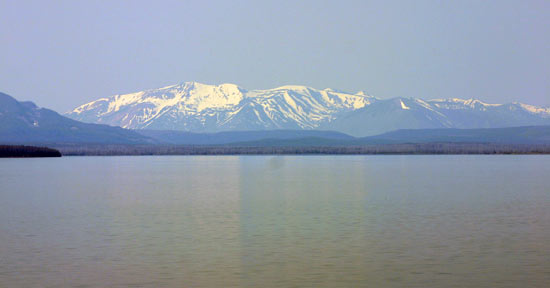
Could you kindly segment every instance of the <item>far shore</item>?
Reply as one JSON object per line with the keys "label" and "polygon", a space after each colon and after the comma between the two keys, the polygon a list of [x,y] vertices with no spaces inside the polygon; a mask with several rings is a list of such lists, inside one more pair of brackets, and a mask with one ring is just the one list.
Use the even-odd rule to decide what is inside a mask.
{"label": "far shore", "polygon": [[25,158],[48,157],[61,157],[62,155],[58,150],[46,147],[31,146],[19,145],[0,145],[0,158]]}
{"label": "far shore", "polygon": [[517,144],[458,143],[428,143],[414,144],[405,144],[366,145],[358,146],[233,146],[229,145],[207,146],[173,145],[101,145],[97,144],[81,145],[54,145],[50,146],[60,151],[63,156],[80,156],[155,155],[322,155],[326,154],[331,155],[414,155],[477,154],[481,155],[502,154],[550,154],[550,145],[546,144],[535,145]]}

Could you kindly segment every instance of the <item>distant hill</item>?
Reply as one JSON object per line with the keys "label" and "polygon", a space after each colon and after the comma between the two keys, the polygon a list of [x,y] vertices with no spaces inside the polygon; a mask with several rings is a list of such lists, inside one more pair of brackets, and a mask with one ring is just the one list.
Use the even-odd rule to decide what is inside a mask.
{"label": "distant hill", "polygon": [[330,131],[304,130],[288,130],[256,131],[239,131],[229,132],[207,133],[196,133],[179,131],[161,130],[134,130],[143,135],[154,139],[162,143],[168,144],[185,145],[216,145],[254,141],[263,141],[267,139],[276,140],[286,140],[308,138],[318,139],[318,141],[329,141],[352,140],[356,138],[342,133]]}
{"label": "distant hill", "polygon": [[407,129],[394,131],[375,136],[360,138],[360,143],[489,143],[512,144],[550,144],[550,126],[526,126],[524,127],[494,128],[480,129]]}
{"label": "distant hill", "polygon": [[137,133],[131,130],[106,125],[90,124],[79,122],[60,115],[58,113],[48,109],[37,107],[33,102],[20,102],[6,94],[0,92],[0,143],[7,144],[57,143],[91,143],[122,144],[145,143],[155,143],[152,139]]}
{"label": "distant hill", "polygon": [[502,144],[550,144],[550,126],[527,126],[523,127],[498,128],[476,129],[453,129],[449,128],[439,129],[407,129],[394,131],[374,136],[360,138],[342,139],[315,137],[301,137],[286,139],[267,138],[254,141],[243,141],[231,143],[231,145],[236,146],[262,147],[291,146],[301,147],[306,146],[350,146],[373,145],[393,144],[449,143],[479,143]]}

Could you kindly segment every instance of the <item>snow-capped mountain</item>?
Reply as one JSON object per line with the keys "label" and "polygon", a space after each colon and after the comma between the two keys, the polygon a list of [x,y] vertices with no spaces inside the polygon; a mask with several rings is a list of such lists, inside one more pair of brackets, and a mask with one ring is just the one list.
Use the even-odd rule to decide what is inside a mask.
{"label": "snow-capped mountain", "polygon": [[323,123],[333,121],[338,115],[369,105],[375,98],[359,93],[355,95],[331,90],[332,89],[318,90],[303,86],[285,86],[273,89],[248,91],[233,84],[209,85],[192,82],[134,93],[103,98],[76,108],[67,114],[71,118],[86,122],[102,123],[137,129],[145,128],[150,129],[179,130],[200,132],[207,131],[286,129],[316,129]]}
{"label": "snow-capped mountain", "polygon": [[209,85],[193,82],[186,83],[155,89],[104,98],[82,105],[65,115],[80,121],[107,124],[135,129],[179,130],[197,132],[210,132],[244,130],[301,129],[314,129],[335,130],[357,136],[366,136],[402,128],[488,128],[527,125],[550,125],[550,108],[543,108],[519,103],[503,104],[488,104],[474,99],[466,100],[458,99],[426,100],[407,98],[379,99],[361,92],[354,94],[328,89],[320,90],[303,86],[285,86],[264,90],[247,90],[233,84]]}

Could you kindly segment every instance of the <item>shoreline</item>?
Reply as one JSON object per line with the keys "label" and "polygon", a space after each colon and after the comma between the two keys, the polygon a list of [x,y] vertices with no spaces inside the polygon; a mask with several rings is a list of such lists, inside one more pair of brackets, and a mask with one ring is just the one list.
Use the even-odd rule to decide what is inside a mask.
{"label": "shoreline", "polygon": [[215,146],[156,145],[52,145],[51,147],[59,150],[63,156],[123,156],[170,155],[546,155],[550,154],[550,145],[543,144],[537,145],[515,144],[443,143],[423,143],[421,144],[398,144],[351,146],[277,146],[271,147],[261,146],[231,146],[227,145]]}

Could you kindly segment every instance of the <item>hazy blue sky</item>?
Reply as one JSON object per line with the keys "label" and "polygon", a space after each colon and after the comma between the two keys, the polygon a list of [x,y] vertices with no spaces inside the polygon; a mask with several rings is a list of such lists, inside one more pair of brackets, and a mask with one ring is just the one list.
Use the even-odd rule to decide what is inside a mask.
{"label": "hazy blue sky", "polygon": [[235,83],[249,89],[270,88],[287,84],[301,84],[319,88],[334,88],[352,92],[363,90],[377,97],[464,98],[478,98],[488,102],[507,102],[518,101],[539,105],[550,105],[550,1],[243,1],[42,1],[0,0],[0,90],[22,100],[32,100],[38,104],[63,112],[97,98],[119,93],[127,93],[187,81],[196,81],[212,84]]}

